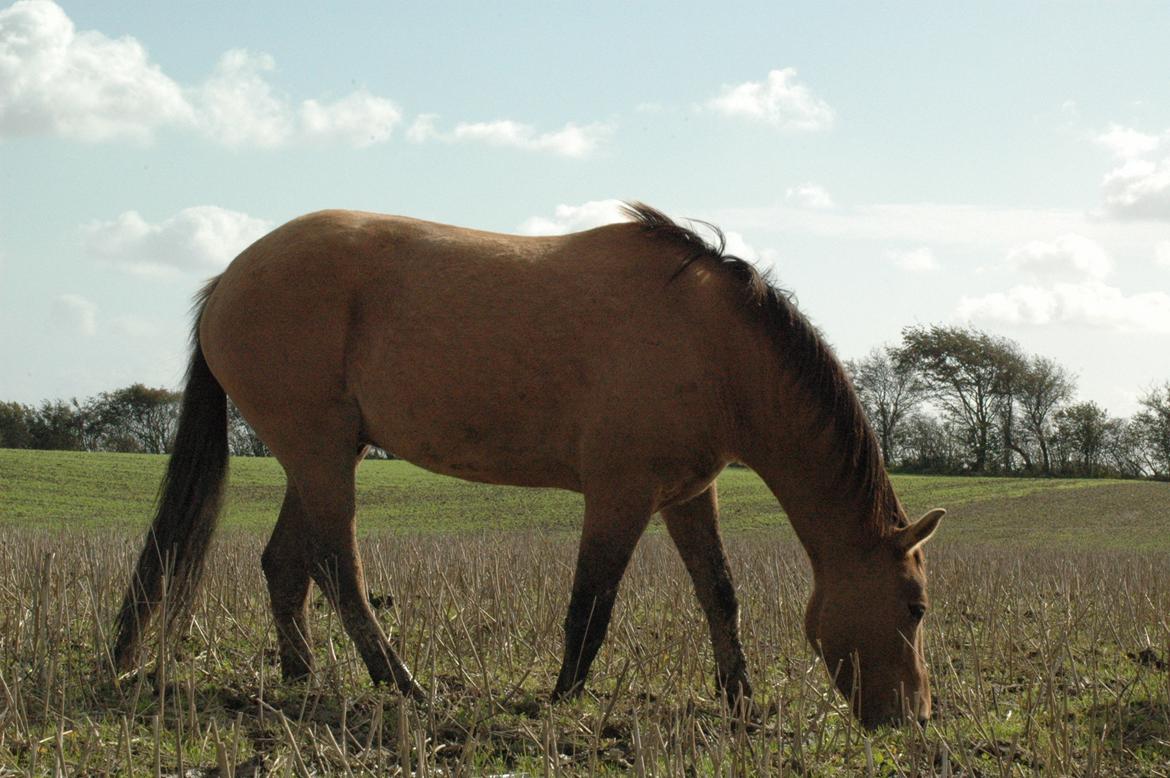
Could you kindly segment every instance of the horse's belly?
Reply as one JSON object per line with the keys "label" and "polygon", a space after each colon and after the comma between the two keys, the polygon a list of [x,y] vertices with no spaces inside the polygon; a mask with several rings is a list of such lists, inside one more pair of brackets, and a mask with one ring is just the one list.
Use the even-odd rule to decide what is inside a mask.
{"label": "horse's belly", "polygon": [[447,403],[421,402],[369,412],[363,405],[368,441],[399,457],[431,471],[468,480],[488,483],[580,489],[580,480],[573,456],[572,433],[561,428],[562,417],[542,413],[538,403],[524,415],[504,414],[453,398]]}

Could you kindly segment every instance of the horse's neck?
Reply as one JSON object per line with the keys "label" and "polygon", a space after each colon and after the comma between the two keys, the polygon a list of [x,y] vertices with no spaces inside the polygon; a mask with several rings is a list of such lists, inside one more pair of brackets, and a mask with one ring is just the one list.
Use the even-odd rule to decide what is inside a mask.
{"label": "horse's neck", "polygon": [[854,487],[856,479],[845,460],[847,456],[830,433],[799,419],[785,421],[775,419],[766,445],[757,447],[754,461],[744,461],[762,478],[781,504],[800,540],[814,560],[827,550],[842,544],[863,548],[876,539],[870,519],[875,506],[869,495]]}

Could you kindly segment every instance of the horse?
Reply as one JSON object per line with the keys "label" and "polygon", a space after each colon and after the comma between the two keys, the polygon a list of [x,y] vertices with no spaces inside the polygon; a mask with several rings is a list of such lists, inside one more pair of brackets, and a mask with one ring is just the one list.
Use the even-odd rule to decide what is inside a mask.
{"label": "horse", "polygon": [[285,470],[287,485],[278,518],[262,557],[284,679],[305,679],[313,670],[306,600],[313,580],[336,610],[375,683],[393,683],[402,694],[421,697],[421,688],[388,641],[369,604],[355,533],[355,468],[372,445],[428,470],[478,482],[574,490],[584,495],[584,517],[564,631],[564,654],[552,699],[579,696],[608,627],[623,572],[651,516],[660,514],[690,576],[710,630],[717,688],[731,704],[750,704],[752,686],[739,636],[739,606],[719,528],[716,477],[732,462],[754,469],[781,504],[812,564],[813,586],[804,617],[806,636],[865,725],[928,720],[931,704],[921,625],[927,605],[923,545],[935,531],[943,510],[910,522],[888,479],[876,438],[845,372],[824,339],[786,294],[749,262],[726,253],[722,231],[708,238],[645,204],[626,204],[627,221],[559,237],[512,236],[380,214],[335,210],[307,214],[276,229],[248,247],[196,297],[191,355],[176,437],[154,518],[118,615],[112,659],[119,672],[135,668],[144,630],[165,600],[166,629],[191,605],[216,521],[228,465],[226,402],[229,397]]}

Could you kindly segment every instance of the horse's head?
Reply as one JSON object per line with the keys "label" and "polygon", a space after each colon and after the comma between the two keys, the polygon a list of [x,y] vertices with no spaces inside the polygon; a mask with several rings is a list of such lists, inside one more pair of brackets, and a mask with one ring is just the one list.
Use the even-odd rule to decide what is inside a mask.
{"label": "horse's head", "polygon": [[924,724],[930,715],[931,701],[927,670],[923,657],[921,623],[927,608],[925,567],[921,546],[934,532],[945,511],[935,509],[915,523],[898,530],[871,548],[844,550],[840,558],[816,560],[814,592],[806,610],[805,626],[808,639],[822,656],[840,691],[850,700],[855,713],[866,726],[896,723],[908,718]]}

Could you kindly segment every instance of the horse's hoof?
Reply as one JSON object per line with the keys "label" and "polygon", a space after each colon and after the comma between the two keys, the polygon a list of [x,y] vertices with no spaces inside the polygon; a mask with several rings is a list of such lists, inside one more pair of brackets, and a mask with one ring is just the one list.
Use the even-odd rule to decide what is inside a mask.
{"label": "horse's hoof", "polygon": [[580,697],[584,690],[584,682],[578,682],[571,685],[564,685],[558,684],[554,689],[550,697],[551,703],[556,704],[561,702],[570,701]]}

